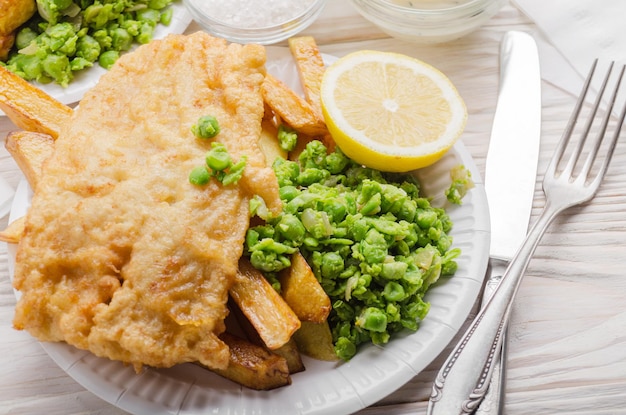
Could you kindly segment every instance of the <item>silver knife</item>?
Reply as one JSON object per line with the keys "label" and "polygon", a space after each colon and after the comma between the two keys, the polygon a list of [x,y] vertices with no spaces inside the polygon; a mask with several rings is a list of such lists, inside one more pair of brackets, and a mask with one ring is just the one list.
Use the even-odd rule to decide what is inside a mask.
{"label": "silver knife", "polygon": [[[527,233],[535,187],[541,130],[541,82],[539,61],[537,49],[534,39],[525,33],[517,32],[509,32],[504,37],[501,44],[500,90],[486,163],[485,185],[489,206],[491,225],[490,261],[483,299],[483,306],[488,301],[500,280],[509,262],[523,241]],[[505,330],[502,339],[502,345],[492,370],[492,375],[486,395],[474,415],[503,414],[506,374],[507,342]],[[527,115],[513,114],[516,120],[516,134],[510,134],[509,129],[514,124],[504,117],[510,117],[510,105],[505,101],[508,95],[515,99],[523,97],[528,106],[522,109]],[[514,70],[524,70],[525,81],[516,80]],[[518,84],[512,88],[529,87],[527,91],[523,92],[507,87],[506,82]],[[515,59],[524,60],[524,67],[519,64]],[[516,65],[513,69],[509,65]]]}
{"label": "silver knife", "polygon": [[[534,39],[526,33],[511,30],[504,35],[500,48],[500,80],[498,100],[493,123],[485,171],[485,183],[491,222],[491,238],[488,282],[493,290],[514,254],[521,245],[527,233],[535,186],[541,130],[541,81],[538,52]],[[460,376],[452,382],[448,378],[448,365],[444,364],[436,379],[428,408],[428,415],[472,414],[476,410],[483,414],[502,413],[503,383],[506,377],[499,369],[495,374],[499,377],[489,384],[494,367],[485,374],[483,379],[470,379],[466,376]],[[494,350],[492,358],[498,360],[501,350]],[[480,402],[487,390],[490,400]],[[446,382],[455,384],[451,389],[446,389]],[[476,409],[476,402],[483,404]],[[490,301],[486,294],[484,300]]]}

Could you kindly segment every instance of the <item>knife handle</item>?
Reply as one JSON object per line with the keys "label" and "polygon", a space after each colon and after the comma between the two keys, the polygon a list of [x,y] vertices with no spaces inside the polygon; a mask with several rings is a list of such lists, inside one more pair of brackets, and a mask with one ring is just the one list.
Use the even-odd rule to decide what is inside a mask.
{"label": "knife handle", "polygon": [[549,224],[560,211],[546,205],[521,246],[507,268],[501,281],[493,295],[484,308],[480,311],[453,350],[436,377],[432,390],[427,411],[428,415],[441,415],[470,414],[477,408],[486,393],[496,356],[502,343],[502,339],[511,309],[511,305],[518,289],[525,271],[540,239]]}

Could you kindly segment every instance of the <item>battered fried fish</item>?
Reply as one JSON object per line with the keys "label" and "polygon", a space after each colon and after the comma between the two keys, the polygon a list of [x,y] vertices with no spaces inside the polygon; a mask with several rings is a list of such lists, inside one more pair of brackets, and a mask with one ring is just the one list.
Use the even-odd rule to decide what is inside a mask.
{"label": "battered fried fish", "polygon": [[[235,275],[249,221],[249,199],[259,193],[275,213],[281,208],[274,172],[265,166],[264,158],[257,145],[264,108],[260,87],[264,77],[265,52],[263,46],[230,44],[200,32],[190,36],[174,35],[141,47],[121,59],[84,98],[55,143],[55,152],[46,164],[26,220],[25,234],[18,248],[14,286],[23,293],[16,307],[15,328],[27,330],[42,341],[63,341],[101,356],[133,364],[138,370],[144,365],[167,367],[184,362],[196,361],[213,368],[226,368],[229,356],[228,347],[217,337],[224,329],[228,291]],[[189,184],[188,173],[203,162],[211,143],[194,137],[189,129],[203,114],[216,116],[222,130],[216,139],[224,144],[235,161],[247,155],[247,167],[238,185],[224,186],[212,180],[206,187]]]}

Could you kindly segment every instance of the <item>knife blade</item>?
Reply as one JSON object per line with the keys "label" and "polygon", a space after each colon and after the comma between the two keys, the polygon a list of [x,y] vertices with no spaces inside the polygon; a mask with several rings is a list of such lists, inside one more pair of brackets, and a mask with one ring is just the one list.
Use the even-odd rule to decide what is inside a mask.
{"label": "knife blade", "polygon": [[[537,45],[530,35],[516,30],[505,33],[500,46],[500,76],[498,97],[485,168],[485,183],[491,223],[491,237],[488,281],[492,285],[485,288],[494,291],[509,262],[525,238],[528,228],[536,179],[541,129],[541,80]],[[455,384],[454,391],[445,389],[447,364],[443,366],[437,377],[429,403],[428,415],[471,414],[476,407],[464,405],[470,398],[469,393],[465,396],[451,396],[461,390],[480,390],[484,396],[484,389],[478,388],[479,379],[465,379]],[[489,400],[475,409],[484,413],[502,413],[502,399],[505,376],[499,368],[493,381],[487,390]],[[482,306],[489,301],[490,293],[485,293]],[[497,360],[500,350],[496,350],[493,358]],[[493,366],[488,376],[495,370]]]}

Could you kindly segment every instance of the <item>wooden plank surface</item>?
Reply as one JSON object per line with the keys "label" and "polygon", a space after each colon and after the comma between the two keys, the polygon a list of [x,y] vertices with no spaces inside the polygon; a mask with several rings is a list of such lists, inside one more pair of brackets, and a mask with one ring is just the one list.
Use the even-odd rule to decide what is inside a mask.
{"label": "wooden plank surface", "polygon": [[[605,180],[596,198],[589,204],[571,209],[553,223],[540,244],[531,263],[514,306],[509,336],[510,346],[506,414],[513,415],[584,414],[589,415],[626,414],[626,276],[624,272],[626,244],[626,144],[622,138]],[[503,34],[510,29],[534,32],[537,28],[510,4],[476,33],[446,45],[422,46],[391,39],[355,12],[347,1],[330,2],[323,14],[305,33],[314,35],[325,53],[340,56],[358,49],[374,49],[400,52],[417,57],[439,68],[451,78],[466,101],[470,116],[462,139],[482,173],[497,95],[499,42]],[[94,396],[63,372],[28,334],[15,331],[11,326],[15,297],[9,281],[6,245],[0,243],[0,366],[4,370],[0,379],[0,414],[87,414],[118,415],[124,412]],[[540,179],[574,104],[574,97],[544,81],[542,140],[533,213],[535,219],[544,203]],[[446,349],[431,365],[404,386],[373,406],[358,413],[365,415],[424,414],[432,382],[449,349]],[[15,187],[21,178],[21,173],[2,145],[0,149],[0,175]],[[14,127],[4,116],[0,121],[0,136],[2,140]],[[5,227],[8,219],[2,218],[0,227]],[[199,29],[193,24],[187,32]]]}

